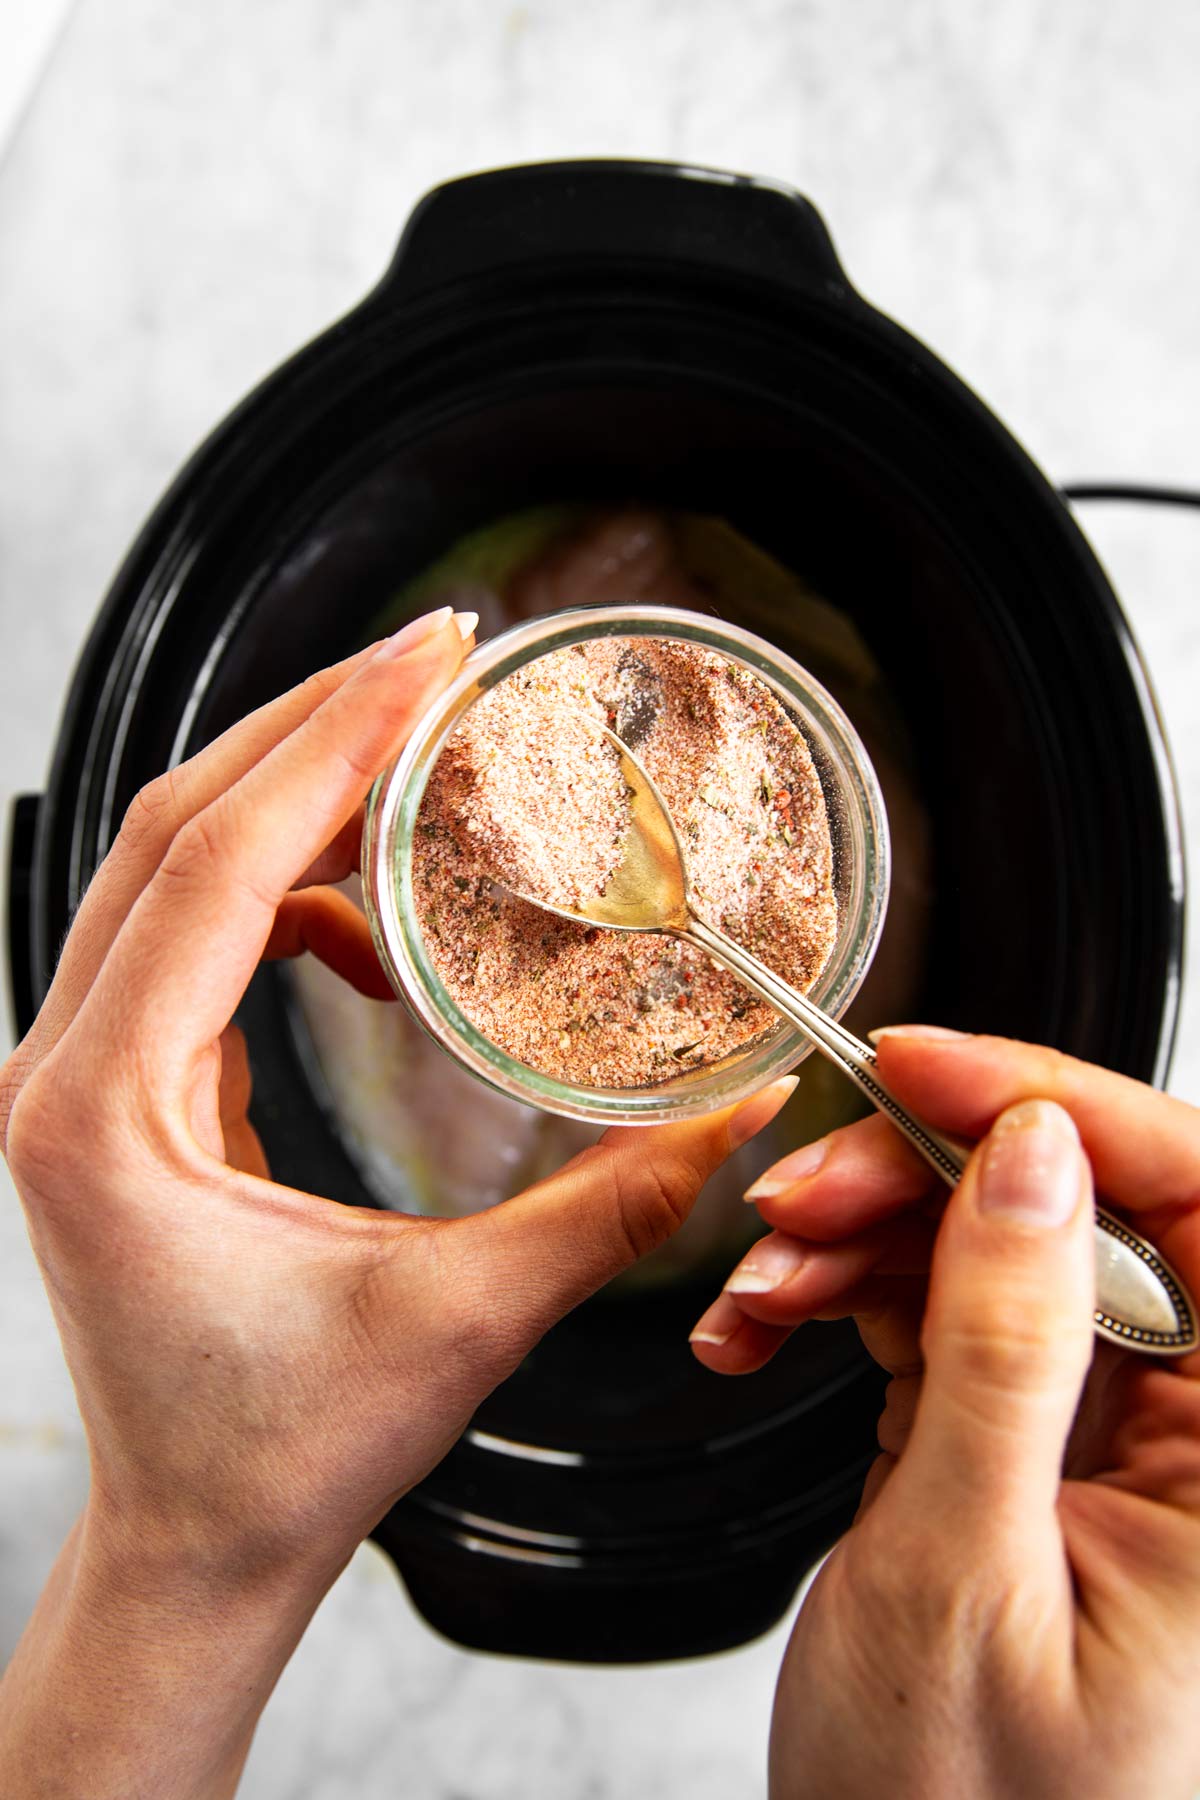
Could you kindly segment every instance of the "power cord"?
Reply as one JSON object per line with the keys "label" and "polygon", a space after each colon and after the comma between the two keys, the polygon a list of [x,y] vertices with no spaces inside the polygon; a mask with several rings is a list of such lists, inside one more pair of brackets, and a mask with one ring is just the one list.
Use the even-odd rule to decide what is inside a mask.
{"label": "power cord", "polygon": [[1060,495],[1069,502],[1110,501],[1200,508],[1200,491],[1170,486],[1161,486],[1149,484],[1096,482],[1062,484],[1059,489]]}

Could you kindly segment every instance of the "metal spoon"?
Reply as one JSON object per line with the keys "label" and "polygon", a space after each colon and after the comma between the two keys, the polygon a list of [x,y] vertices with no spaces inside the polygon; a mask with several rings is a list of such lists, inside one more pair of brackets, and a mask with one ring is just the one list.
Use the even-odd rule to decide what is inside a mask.
{"label": "metal spoon", "polygon": [[[875,1074],[876,1052],[727,935],[697,916],[690,905],[684,859],[669,812],[653,781],[618,736],[581,712],[579,716],[617,752],[629,793],[630,822],[621,857],[601,894],[576,910],[553,906],[527,895],[518,896],[560,916],[619,931],[668,934],[698,947],[786,1018],[867,1095],[951,1187],[959,1183],[972,1147],[938,1132],[908,1111]],[[1097,1208],[1095,1222],[1097,1301],[1094,1316],[1096,1334],[1136,1351],[1157,1356],[1183,1355],[1198,1347],[1197,1311],[1181,1280],[1149,1243],[1103,1209]]]}

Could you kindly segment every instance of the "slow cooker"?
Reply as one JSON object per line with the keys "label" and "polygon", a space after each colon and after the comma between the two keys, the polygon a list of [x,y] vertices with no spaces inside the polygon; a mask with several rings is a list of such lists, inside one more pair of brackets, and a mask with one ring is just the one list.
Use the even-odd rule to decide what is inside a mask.
{"label": "slow cooker", "polygon": [[[931,836],[931,906],[918,1016],[1038,1040],[1153,1082],[1165,1078],[1179,997],[1183,892],[1176,800],[1148,680],[1110,585],[1065,504],[1010,434],[933,354],[854,293],[814,207],[779,184],[671,165],[595,161],[498,170],[441,186],[416,208],[385,277],[360,305],[266,380],[200,447],[146,523],[101,608],[71,684],[46,793],[17,802],[10,860],[10,974],[20,1030],[42,1001],[68,920],[138,787],[354,641],[408,579],[474,526],[544,501],[637,502],[723,518],[851,617],[903,711]],[[882,1384],[850,1327],[807,1325],[762,1374],[726,1383],[695,1365],[684,1339],[708,1295],[687,1284],[586,1303],[559,1326],[483,1408],[455,1450],[375,1530],[428,1622],[469,1647],[596,1661],[648,1660],[724,1649],[768,1628],[785,1610],[803,1573],[850,1521],[871,1455]],[[280,972],[260,970],[243,1006],[255,1081],[254,1118],[278,1178],[352,1204],[371,1200],[314,1080]],[[786,652],[788,618],[772,624]]]}

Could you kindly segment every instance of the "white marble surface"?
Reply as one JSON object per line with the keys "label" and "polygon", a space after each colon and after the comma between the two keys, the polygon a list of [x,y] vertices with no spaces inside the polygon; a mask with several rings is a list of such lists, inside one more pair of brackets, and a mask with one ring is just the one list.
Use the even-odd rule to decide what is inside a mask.
{"label": "white marble surface", "polygon": [[[513,6],[482,0],[216,0],[188,9],[142,0],[78,0],[35,101],[22,115],[0,163],[0,780],[6,792],[41,784],[68,669],[107,579],[146,510],[189,448],[256,377],[357,298],[379,273],[413,200],[436,179],[488,164],[583,153],[665,156],[763,172],[794,182],[817,199],[857,284],[931,343],[978,388],[1055,476],[1117,475],[1200,484],[1200,135],[1195,124],[1200,12],[1189,0],[1005,0],[606,0],[540,0]],[[462,1655],[424,1630],[373,1553],[363,1551],[328,1601],[267,1712],[244,1787],[255,1800],[751,1800],[762,1793],[765,1730],[782,1633],[734,1655],[693,1666],[630,1672],[541,1667]],[[0,1652],[10,1647],[82,1491],[85,1467],[71,1393],[10,1189],[0,1199]],[[1155,673],[1179,768],[1194,851],[1200,818],[1200,517],[1111,511],[1086,516]],[[1200,988],[1195,953],[1174,1088],[1200,1099]]]}
{"label": "white marble surface", "polygon": [[0,157],[22,121],[25,111],[34,104],[40,80],[49,65],[55,46],[71,8],[72,0],[6,0],[0,15],[4,56],[0,63]]}

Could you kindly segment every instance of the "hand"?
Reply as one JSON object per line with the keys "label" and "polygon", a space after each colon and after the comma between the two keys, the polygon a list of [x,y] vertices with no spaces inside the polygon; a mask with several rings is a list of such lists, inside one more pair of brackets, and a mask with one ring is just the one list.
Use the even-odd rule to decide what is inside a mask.
{"label": "hand", "polygon": [[1155,1364],[1093,1340],[1092,1181],[1171,1260],[1193,1292],[1200,1292],[1200,1112],[1133,1081],[1032,1046],[911,1029],[879,1034],[880,1073],[899,1097],[938,1128],[983,1141],[950,1199],[883,1118],[868,1119],[782,1160],[750,1190],[774,1233],[750,1251],[698,1328],[697,1352],[709,1367],[734,1374],[759,1366],[801,1320],[854,1315],[868,1350],[892,1375],[874,1464],[855,1525],[826,1562],[799,1614],[776,1695],[771,1758],[772,1800],[877,1794],[924,1800],[1059,1800],[1066,1794],[1190,1799],[1200,1785],[1194,1682],[1200,1650],[1200,1355]]}
{"label": "hand", "polygon": [[[246,1112],[250,1086],[244,1046],[230,1019],[260,958],[313,950],[370,994],[388,992],[358,910],[327,886],[356,863],[365,790],[460,664],[464,641],[447,608],[269,705],[137,798],[76,919],[42,1013],[0,1078],[0,1129],[75,1382],[92,1458],[89,1507],[5,1684],[7,1739],[0,1731],[0,1787],[9,1796],[45,1792],[230,1793],[257,1712],[321,1593],[375,1521],[446,1453],[480,1403],[561,1315],[676,1228],[717,1164],[777,1112],[792,1084],[777,1084],[736,1109],[676,1127],[612,1131],[555,1177],[502,1207],[458,1222],[418,1219],[340,1205],[272,1183]],[[61,1786],[45,1774],[62,1748]],[[69,1785],[73,1768],[88,1768],[84,1789]]]}

